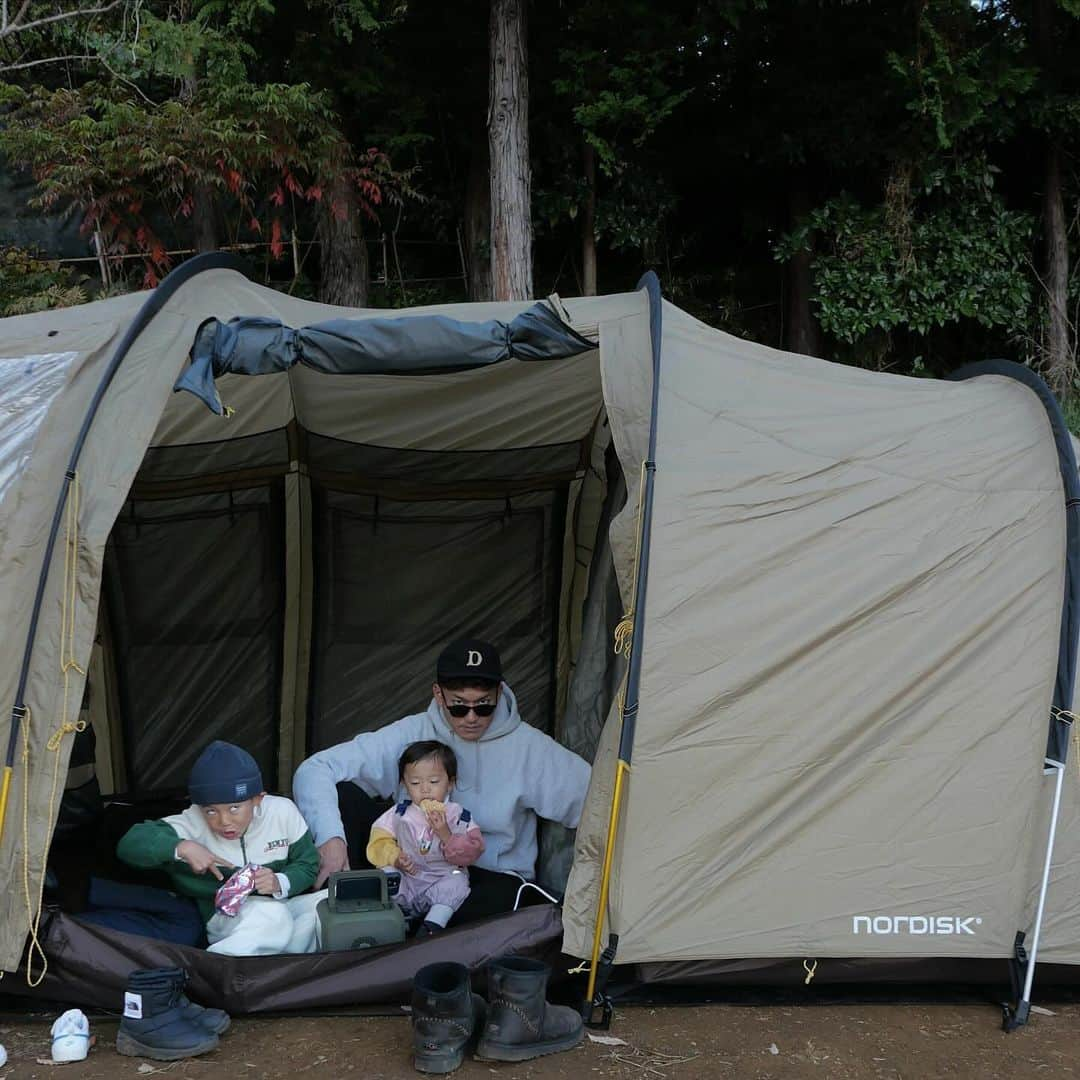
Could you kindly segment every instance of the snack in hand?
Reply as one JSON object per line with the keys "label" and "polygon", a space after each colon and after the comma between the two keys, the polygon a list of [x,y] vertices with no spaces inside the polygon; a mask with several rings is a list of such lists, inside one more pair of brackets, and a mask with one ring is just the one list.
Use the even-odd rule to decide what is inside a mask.
{"label": "snack in hand", "polygon": [[215,909],[228,917],[236,917],[244,901],[255,890],[255,875],[259,867],[249,863],[231,875],[217,891],[215,895]]}
{"label": "snack in hand", "polygon": [[420,809],[426,814],[438,811],[445,813],[445,804],[437,800],[429,799],[425,799],[420,802]]}

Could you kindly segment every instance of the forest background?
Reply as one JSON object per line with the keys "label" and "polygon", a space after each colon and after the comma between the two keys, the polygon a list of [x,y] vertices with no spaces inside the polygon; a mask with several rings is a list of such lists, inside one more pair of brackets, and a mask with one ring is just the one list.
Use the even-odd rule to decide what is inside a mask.
{"label": "forest background", "polygon": [[711,325],[772,345],[899,375],[941,375],[969,361],[1001,356],[1033,365],[1063,399],[1075,431],[1080,412],[1077,340],[1080,301],[1080,0],[489,0],[0,0],[0,314],[15,314],[152,285],[192,252],[235,249],[274,287],[336,303],[390,307],[436,302],[628,291],[645,269],[656,269],[666,295]]}

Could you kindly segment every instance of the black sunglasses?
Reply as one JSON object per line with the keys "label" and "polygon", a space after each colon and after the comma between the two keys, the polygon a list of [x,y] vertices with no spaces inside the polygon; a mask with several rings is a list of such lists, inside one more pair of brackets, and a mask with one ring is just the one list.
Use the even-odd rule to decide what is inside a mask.
{"label": "black sunglasses", "polygon": [[472,711],[477,717],[484,718],[491,716],[497,707],[495,703],[481,703],[476,705],[460,704],[447,704],[445,707],[452,717],[460,719],[465,717]]}

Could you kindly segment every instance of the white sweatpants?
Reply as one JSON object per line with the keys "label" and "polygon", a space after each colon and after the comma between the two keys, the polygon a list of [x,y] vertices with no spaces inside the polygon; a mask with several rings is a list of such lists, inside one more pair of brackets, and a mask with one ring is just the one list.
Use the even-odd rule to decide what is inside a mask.
{"label": "white sweatpants", "polygon": [[315,912],[316,904],[328,895],[325,889],[319,892],[281,900],[260,896],[248,896],[235,917],[229,917],[217,911],[208,921],[206,927],[209,944],[207,951],[225,955],[248,956],[314,952],[319,949],[318,922]]}

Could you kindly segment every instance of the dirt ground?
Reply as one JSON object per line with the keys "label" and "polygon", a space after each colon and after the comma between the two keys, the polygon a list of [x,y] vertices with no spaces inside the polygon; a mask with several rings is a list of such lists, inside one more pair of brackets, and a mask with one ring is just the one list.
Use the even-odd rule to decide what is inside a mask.
{"label": "dirt ground", "polygon": [[[633,1006],[618,1009],[611,1029],[601,1036],[621,1043],[586,1042],[574,1051],[518,1065],[466,1061],[454,1080],[555,1080],[561,1078],[608,1080],[703,1080],[714,1077],[783,1078],[904,1078],[941,1077],[1012,1078],[1080,1075],[1080,1003],[1050,1005],[1049,1012],[1036,1014],[1027,1028],[1007,1036],[1000,1029],[1000,1015],[992,1005],[923,1004],[787,1006]],[[250,1080],[308,1075],[329,1078],[355,1076],[370,1080],[416,1077],[409,1056],[410,1028],[405,1012],[399,1017],[340,1017],[239,1019],[224,1037],[218,1050],[203,1057],[166,1065],[116,1055],[114,1048],[116,1021],[93,1021],[97,1043],[84,1063],[59,1066],[37,1064],[36,1058],[49,1056],[49,1021],[0,1020],[0,1039],[10,1055],[0,1080],[109,1080],[160,1077],[164,1080]]]}

